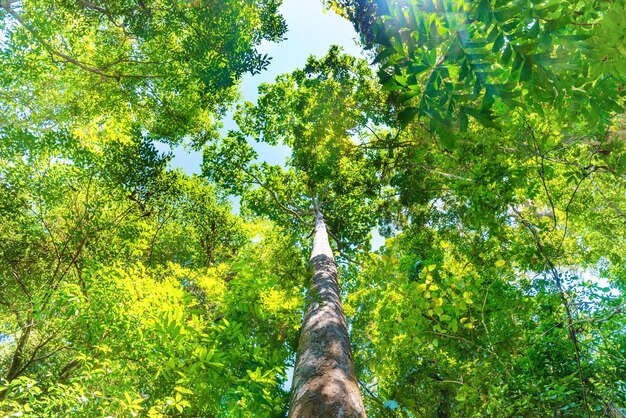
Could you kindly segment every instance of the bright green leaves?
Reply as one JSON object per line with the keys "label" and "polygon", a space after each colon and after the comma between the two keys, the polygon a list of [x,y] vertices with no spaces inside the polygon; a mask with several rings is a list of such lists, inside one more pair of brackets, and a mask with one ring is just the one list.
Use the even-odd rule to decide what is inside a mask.
{"label": "bright green leaves", "polygon": [[626,43],[626,30],[624,17],[626,8],[626,4],[622,1],[611,2],[610,8],[606,12],[606,16],[594,27],[590,41],[592,47],[589,52],[594,59],[593,64],[590,69],[600,74],[610,74],[615,77],[622,78],[626,77],[626,49],[624,46]]}
{"label": "bright green leaves", "polygon": [[[141,139],[126,142],[104,141],[87,146],[69,135],[54,134],[40,135],[6,129],[0,143],[0,279],[0,358],[1,412],[31,417],[75,414],[94,416],[137,414],[158,417],[180,414],[190,416],[212,416],[248,410],[265,415],[278,415],[286,409],[287,398],[282,386],[296,339],[304,269],[292,236],[280,228],[266,224],[245,224],[205,180],[165,170],[166,158]],[[262,378],[251,382],[247,371],[260,373]]]}
{"label": "bright green leaves", "polygon": [[18,3],[10,2],[3,10],[2,21],[6,34],[1,53],[3,64],[2,86],[4,93],[1,105],[8,113],[3,116],[31,128],[54,125],[73,130],[74,135],[81,132],[88,137],[106,131],[108,136],[123,136],[134,124],[151,138],[176,143],[187,137],[201,144],[217,125],[216,120],[236,97],[234,87],[245,73],[256,73],[266,68],[270,59],[256,50],[263,40],[279,41],[287,28],[278,10],[281,1],[198,3],[156,0],[138,3],[130,1],[86,2],[70,0],[51,3],[45,0],[33,0]]}
{"label": "bright green leaves", "polygon": [[245,174],[244,169],[250,165],[256,158],[257,154],[247,143],[245,136],[241,133],[232,131],[218,144],[212,143],[205,147],[203,153],[203,172],[211,180],[216,181],[228,190],[234,193],[241,193],[246,187]]}
{"label": "bright green leaves", "polygon": [[[377,17],[372,2],[333,1],[375,44],[381,87],[366,63],[342,54],[337,48],[260,88],[258,102],[241,104],[234,116],[239,128],[219,139],[216,119],[234,99],[234,85],[243,73],[262,70],[268,61],[254,50],[262,39],[277,40],[285,30],[274,1],[188,5],[161,1],[94,3],[58,2],[52,14],[45,0],[11,4],[1,18],[7,41],[2,45],[0,175],[0,409],[3,414],[29,416],[83,415],[282,416],[287,408],[286,369],[292,364],[301,312],[305,268],[302,255],[311,222],[311,197],[315,196],[342,253],[362,253],[375,223],[390,238],[382,250],[345,267],[344,293],[359,378],[377,394],[367,398],[370,415],[461,416],[583,416],[587,408],[607,415],[624,405],[623,375],[624,233],[626,153],[623,113],[623,2],[450,0],[381,2]],[[215,183],[165,170],[169,156],[156,152],[152,138],[176,142],[184,137],[205,148],[203,174]],[[292,153],[284,168],[259,162],[250,140],[290,146]],[[224,192],[241,195],[243,218],[232,214]],[[276,223],[250,223],[251,215],[262,215]]]}
{"label": "bright green leaves", "polygon": [[242,131],[256,139],[272,144],[281,143],[292,147],[292,157],[289,164],[318,183],[326,181],[338,166],[338,160],[350,142],[350,135],[357,134],[369,120],[380,116],[375,113],[381,105],[377,100],[378,93],[371,74],[364,61],[342,54],[337,47],[332,47],[328,54],[320,59],[310,58],[305,67],[291,74],[278,77],[275,84],[261,86],[259,90],[260,94],[257,107],[247,104],[241,107],[236,118]]}
{"label": "bright green leaves", "polygon": [[[568,415],[584,414],[587,407],[603,411],[604,398],[623,399],[623,392],[612,371],[602,370],[598,363],[619,368],[612,350],[624,341],[615,331],[624,318],[597,322],[620,304],[624,263],[614,254],[624,243],[623,213],[626,203],[622,192],[623,121],[616,117],[609,133],[596,133],[586,124],[565,120],[558,111],[539,117],[530,110],[503,116],[502,130],[497,134],[469,125],[467,134],[457,136],[455,148],[442,151],[417,124],[408,124],[378,157],[394,162],[393,169],[385,172],[390,196],[400,196],[386,204],[383,218],[391,227],[383,232],[394,237],[393,226],[404,233],[389,240],[379,256],[371,255],[355,275],[345,311],[351,319],[357,367],[363,367],[362,380],[377,387],[376,398],[365,398],[374,414],[388,414],[384,405],[398,404],[398,409],[416,415],[485,416],[546,415],[550,409],[566,408]],[[570,332],[580,341],[582,380],[579,375]],[[574,325],[568,331],[566,310],[559,289],[563,291],[572,308]],[[556,265],[556,279],[547,266],[547,259]],[[431,396],[438,402],[422,403],[424,396]],[[602,387],[589,384],[590,380],[602,382]]]}

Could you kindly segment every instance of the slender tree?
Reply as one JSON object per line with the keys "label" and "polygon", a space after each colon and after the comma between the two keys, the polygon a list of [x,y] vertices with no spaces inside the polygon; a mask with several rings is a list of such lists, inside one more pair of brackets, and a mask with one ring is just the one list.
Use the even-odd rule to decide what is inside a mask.
{"label": "slender tree", "polygon": [[[267,216],[284,225],[290,226],[302,236],[314,225],[311,255],[312,281],[307,290],[305,313],[300,333],[291,397],[290,417],[332,416],[365,416],[355,374],[347,324],[342,308],[337,266],[328,238],[329,234],[336,240],[338,253],[347,260],[366,242],[373,224],[376,178],[366,155],[356,149],[355,140],[366,132],[368,123],[376,123],[372,116],[381,101],[366,63],[341,54],[338,48],[332,48],[328,55],[320,59],[310,58],[305,69],[278,78],[275,84],[260,86],[259,105],[245,104],[236,115],[241,131],[231,133],[219,143],[208,147],[205,152],[204,174],[245,197],[245,209]],[[275,144],[279,142],[293,148],[288,168],[252,163],[256,156],[246,141],[246,133],[258,140]]]}
{"label": "slender tree", "polygon": [[312,198],[315,222],[312,251],[309,262],[313,271],[312,282],[309,289],[297,352],[297,358],[294,372],[289,417],[311,417],[336,416],[365,417],[365,412],[359,390],[354,368],[347,325],[340,298],[337,267],[322,214],[313,195]]}

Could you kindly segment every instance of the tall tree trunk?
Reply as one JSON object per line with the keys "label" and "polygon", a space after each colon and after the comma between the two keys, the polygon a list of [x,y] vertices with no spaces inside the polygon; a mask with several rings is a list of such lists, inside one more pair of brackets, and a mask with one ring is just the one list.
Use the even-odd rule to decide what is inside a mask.
{"label": "tall tree trunk", "polygon": [[355,374],[347,326],[339,295],[337,266],[329,242],[326,226],[321,213],[314,199],[315,219],[315,229],[314,240],[310,263],[313,268],[313,280],[307,299],[307,304],[300,337],[292,387],[289,417],[296,418],[325,417],[366,417]]}

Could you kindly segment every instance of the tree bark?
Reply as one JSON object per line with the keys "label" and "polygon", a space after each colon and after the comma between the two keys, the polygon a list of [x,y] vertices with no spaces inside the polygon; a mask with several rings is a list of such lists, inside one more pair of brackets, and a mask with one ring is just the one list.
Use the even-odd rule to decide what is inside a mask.
{"label": "tree bark", "polygon": [[293,418],[332,417],[366,417],[355,374],[347,326],[340,299],[338,283],[338,272],[332,250],[329,244],[327,229],[321,213],[314,199],[315,219],[315,231],[310,263],[313,269],[313,281],[307,297],[306,308],[301,331],[291,393],[289,417]]}

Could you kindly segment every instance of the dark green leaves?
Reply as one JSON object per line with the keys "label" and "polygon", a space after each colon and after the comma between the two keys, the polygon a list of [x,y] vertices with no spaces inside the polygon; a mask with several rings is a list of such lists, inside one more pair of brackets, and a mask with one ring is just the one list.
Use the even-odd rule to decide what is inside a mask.
{"label": "dark green leaves", "polygon": [[[501,101],[510,109],[540,101],[545,105],[558,106],[561,111],[576,112],[577,104],[568,102],[572,90],[591,82],[598,77],[587,72],[581,77],[581,66],[596,62],[592,54],[587,52],[589,38],[597,26],[607,31],[617,27],[613,13],[599,14],[594,6],[569,2],[549,2],[538,4],[523,0],[490,2],[486,0],[454,0],[442,2],[430,2],[385,0],[376,9],[376,19],[372,29],[377,47],[374,62],[380,66],[379,74],[385,91],[399,92],[399,104],[408,108],[399,112],[399,121],[405,125],[411,118],[423,115],[448,128],[463,129],[468,127],[466,115],[472,115],[481,125],[495,127],[492,116],[485,112]],[[588,120],[591,125],[598,123],[595,117]],[[616,111],[616,107],[609,105],[608,111]],[[613,36],[620,37],[620,32],[616,29]]]}

